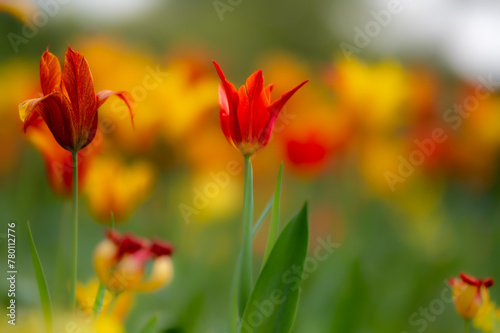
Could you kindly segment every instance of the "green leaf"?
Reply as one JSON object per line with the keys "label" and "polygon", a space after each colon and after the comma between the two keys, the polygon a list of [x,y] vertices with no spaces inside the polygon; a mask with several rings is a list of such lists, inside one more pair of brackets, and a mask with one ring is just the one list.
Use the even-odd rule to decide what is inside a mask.
{"label": "green leaf", "polygon": [[158,332],[157,325],[157,317],[155,314],[145,325],[141,330],[140,333],[156,333]]}
{"label": "green leaf", "polygon": [[271,221],[265,253],[263,258],[262,267],[263,268],[267,260],[275,242],[278,234],[279,226],[280,204],[281,191],[283,170],[283,163],[282,161],[279,171],[275,191],[273,202],[273,207]]}
{"label": "green leaf", "polygon": [[34,242],[30,226],[28,220],[27,224],[30,243],[32,259],[39,292],[46,326],[46,332],[52,332],[52,307],[47,285],[43,270],[40,261]]}
{"label": "green leaf", "polygon": [[290,331],[292,327],[298,302],[300,285],[302,281],[302,274],[308,246],[308,215],[307,202],[301,210],[287,225],[281,233],[275,244],[250,296],[243,315],[243,319],[239,324],[241,332],[275,332],[286,333]]}

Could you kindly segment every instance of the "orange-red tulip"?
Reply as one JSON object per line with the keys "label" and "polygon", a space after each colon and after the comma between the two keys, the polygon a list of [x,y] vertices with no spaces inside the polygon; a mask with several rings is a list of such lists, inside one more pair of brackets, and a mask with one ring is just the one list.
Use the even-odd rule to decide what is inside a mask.
{"label": "orange-red tulip", "polygon": [[43,97],[22,102],[19,106],[20,117],[24,124],[24,130],[40,116],[45,122],[61,147],[73,153],[87,146],[93,139],[97,130],[98,116],[97,112],[99,107],[111,96],[115,95],[123,100],[127,104],[132,118],[132,109],[133,99],[129,93],[122,91],[116,92],[105,90],[95,93],[93,80],[88,63],[82,55],[68,47],[65,58],[65,63],[62,72],[58,58],[47,50],[41,57],[40,68],[40,78]]}
{"label": "orange-red tulip", "polygon": [[221,80],[219,87],[219,95],[220,121],[222,130],[228,141],[244,155],[252,155],[259,150],[266,146],[270,138],[274,125],[279,113],[286,103],[300,87],[302,87],[308,80],[301,83],[294,88],[285,93],[278,99],[271,103],[270,97],[272,88],[272,85],[264,86],[264,81],[262,70],[255,71],[246,81],[246,84],[241,86],[237,92],[233,84],[226,79],[218,64],[214,62],[215,67]]}

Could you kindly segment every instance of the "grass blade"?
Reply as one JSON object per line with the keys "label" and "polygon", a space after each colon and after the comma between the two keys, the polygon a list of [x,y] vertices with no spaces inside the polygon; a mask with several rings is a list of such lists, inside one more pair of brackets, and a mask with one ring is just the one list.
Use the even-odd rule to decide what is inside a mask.
{"label": "grass blade", "polygon": [[158,332],[157,325],[157,317],[155,314],[145,325],[140,331],[140,333],[156,333]]}
{"label": "grass blade", "polygon": [[28,221],[27,223],[32,259],[33,264],[39,292],[46,326],[46,330],[48,333],[52,332],[52,307],[47,285],[44,273],[41,264],[34,242],[30,226]]}
{"label": "grass blade", "polygon": [[271,221],[265,253],[263,258],[262,267],[263,268],[267,260],[277,238],[278,234],[279,227],[280,205],[281,189],[282,185],[283,165],[282,161],[279,171],[275,190],[273,202],[273,207],[272,212]]}

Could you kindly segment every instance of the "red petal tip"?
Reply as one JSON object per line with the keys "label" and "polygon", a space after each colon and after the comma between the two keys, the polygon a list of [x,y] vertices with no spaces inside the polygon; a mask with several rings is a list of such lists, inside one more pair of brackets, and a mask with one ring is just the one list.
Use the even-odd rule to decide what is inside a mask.
{"label": "red petal tip", "polygon": [[479,286],[481,283],[481,281],[471,276],[464,273],[460,273],[460,277],[463,281],[463,282],[468,284],[470,285]]}

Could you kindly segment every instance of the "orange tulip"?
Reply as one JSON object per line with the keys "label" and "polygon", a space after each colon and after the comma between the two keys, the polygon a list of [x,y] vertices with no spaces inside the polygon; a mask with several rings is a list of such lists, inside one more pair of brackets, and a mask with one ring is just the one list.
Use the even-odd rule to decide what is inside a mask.
{"label": "orange tulip", "polygon": [[41,87],[44,97],[23,101],[19,106],[19,112],[25,130],[40,116],[47,125],[61,147],[73,153],[78,151],[87,146],[94,139],[97,129],[98,117],[97,110],[110,97],[115,95],[123,100],[127,104],[132,118],[132,107],[133,99],[129,93],[121,91],[117,92],[106,90],[95,93],[93,80],[88,63],[82,55],[68,47],[66,54],[64,67],[62,71],[58,59],[47,50],[41,57],[40,70]]}

